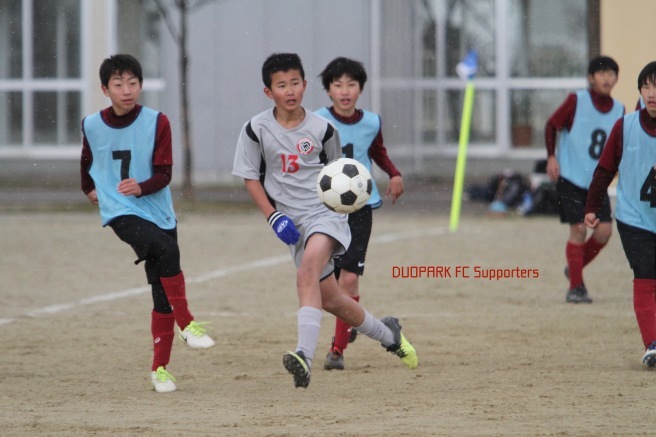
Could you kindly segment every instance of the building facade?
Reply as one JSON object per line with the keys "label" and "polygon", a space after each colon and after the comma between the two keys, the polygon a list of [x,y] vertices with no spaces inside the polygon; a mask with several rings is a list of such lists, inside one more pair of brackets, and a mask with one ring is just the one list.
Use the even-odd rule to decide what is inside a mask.
{"label": "building facade", "polygon": [[[248,118],[272,105],[262,92],[261,63],[271,52],[296,51],[303,59],[308,85],[304,106],[311,110],[330,103],[316,75],[335,56],[349,56],[363,61],[370,75],[360,104],[382,115],[384,136],[392,157],[400,162],[404,174],[449,176],[457,149],[465,82],[457,77],[454,67],[471,48],[479,54],[479,70],[474,80],[476,90],[469,153],[470,158],[484,163],[504,161],[521,168],[544,156],[543,133],[545,121],[569,91],[587,87],[586,68],[589,57],[601,52],[615,57],[621,65],[620,80],[633,84],[638,71],[649,60],[649,53],[622,51],[625,23],[640,24],[639,10],[646,8],[648,0],[422,0],[191,0],[188,17],[189,91],[194,184],[230,183],[233,152],[239,129]],[[44,169],[75,181],[80,145],[80,122],[83,116],[109,105],[101,92],[97,72],[102,59],[115,52],[133,53],[143,62],[145,79],[142,102],[167,114],[172,122],[176,176],[182,172],[179,49],[175,39],[180,17],[170,0],[159,1],[167,10],[166,21],[155,0],[0,0],[0,59],[7,60],[0,64],[0,180],[37,179]],[[630,111],[638,91],[630,86],[619,96]],[[631,76],[624,76],[625,65],[631,65]]]}

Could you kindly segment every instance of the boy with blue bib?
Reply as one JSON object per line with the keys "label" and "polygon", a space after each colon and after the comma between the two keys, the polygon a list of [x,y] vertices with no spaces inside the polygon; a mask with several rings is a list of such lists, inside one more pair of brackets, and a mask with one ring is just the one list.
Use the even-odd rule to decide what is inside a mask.
{"label": "boy with blue bib", "polygon": [[111,102],[111,106],[88,116],[82,121],[83,143],[81,158],[81,188],[91,203],[99,207],[102,226],[109,226],[121,240],[130,245],[138,256],[135,264],[144,261],[147,280],[151,284],[154,307],[151,313],[151,329],[154,351],[150,382],[158,393],[176,391],[175,378],[165,369],[169,362],[176,322],[180,330],[180,336],[192,349],[207,349],[216,344],[207,334],[202,323],[196,323],[188,308],[184,276],[180,266],[180,253],[177,241],[177,223],[169,187],[172,171],[172,144],[169,120],[165,115],[137,103],[142,89],[143,79],[140,63],[130,55],[118,54],[104,60],[100,68],[101,89]]}
{"label": "boy with blue bib", "polygon": [[[572,303],[592,303],[583,280],[583,268],[593,260],[607,243],[612,233],[610,204],[607,194],[600,212],[600,224],[589,237],[584,223],[584,210],[589,187],[593,172],[602,153],[609,133],[615,122],[624,115],[624,106],[609,95],[617,82],[619,67],[611,57],[601,56],[590,60],[588,67],[588,80],[591,85],[588,89],[569,94],[565,100],[547,121],[545,129],[545,142],[548,156],[547,165],[547,175],[556,183],[561,223],[569,224],[569,237],[565,249],[567,263],[565,274],[569,281],[569,287],[566,294],[566,301]],[[558,131],[560,135],[556,148],[556,138]]]}
{"label": "boy with blue bib", "polygon": [[[373,161],[391,178],[385,195],[394,203],[403,194],[404,188],[401,174],[394,165],[388,155],[383,140],[380,116],[371,112],[356,108],[357,101],[363,90],[367,77],[366,70],[360,62],[343,57],[339,57],[330,62],[320,75],[323,86],[332,102],[332,106],[319,109],[315,112],[327,119],[337,127],[342,143],[342,156],[355,159],[361,163],[371,172]],[[356,301],[360,300],[359,285],[359,277],[363,275],[367,250],[372,228],[372,210],[381,207],[383,202],[374,180],[372,193],[366,206],[348,216],[352,239],[347,251],[336,259],[335,272],[340,288]],[[324,361],[324,370],[344,370],[344,352],[348,343],[354,340],[358,332],[337,317],[332,346]]]}
{"label": "boy with blue bib", "polygon": [[585,211],[585,224],[595,230],[600,224],[599,213],[602,209],[604,196],[611,182],[618,173],[617,194],[615,213],[618,232],[628,261],[634,275],[633,286],[633,299],[634,311],[645,349],[642,360],[644,366],[651,368],[656,367],[656,62],[651,62],[645,66],[639,75],[637,82],[644,108],[626,115],[615,123],[590,185]]}

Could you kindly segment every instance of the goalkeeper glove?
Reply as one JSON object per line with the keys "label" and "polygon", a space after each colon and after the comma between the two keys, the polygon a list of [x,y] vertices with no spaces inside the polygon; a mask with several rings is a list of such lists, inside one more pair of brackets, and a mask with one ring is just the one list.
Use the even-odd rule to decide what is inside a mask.
{"label": "goalkeeper glove", "polygon": [[268,218],[268,222],[276,234],[278,238],[288,245],[293,245],[297,243],[300,237],[300,234],[296,228],[292,220],[278,211],[274,211]]}

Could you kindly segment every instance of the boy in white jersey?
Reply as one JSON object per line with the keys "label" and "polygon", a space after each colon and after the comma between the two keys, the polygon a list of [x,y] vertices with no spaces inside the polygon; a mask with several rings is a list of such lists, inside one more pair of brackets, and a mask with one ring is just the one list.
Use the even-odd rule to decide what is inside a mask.
{"label": "boy in white jersey", "polygon": [[645,66],[638,76],[638,88],[645,107],[620,118],[613,127],[591,182],[585,210],[585,224],[594,230],[601,224],[598,216],[607,188],[617,173],[618,174],[617,197],[615,212],[617,227],[625,254],[634,275],[633,286],[633,299],[634,311],[645,349],[642,359],[643,365],[650,368],[656,367],[656,62],[651,62]]}
{"label": "boy in white jersey", "polygon": [[[366,71],[361,62],[343,57],[339,57],[329,62],[320,75],[323,87],[334,105],[321,108],[315,112],[326,118],[338,128],[342,145],[342,153],[345,157],[356,159],[371,172],[372,160],[391,177],[385,194],[394,203],[403,194],[404,188],[401,174],[394,165],[388,155],[383,140],[380,116],[371,112],[356,108],[357,101],[363,90],[367,79]],[[372,210],[382,206],[382,200],[374,180],[372,192],[368,203],[361,209],[349,215],[348,219],[352,240],[347,252],[336,259],[335,272],[340,288],[356,301],[360,301],[359,278],[364,272],[365,260],[373,222]],[[335,369],[344,370],[344,352],[349,342],[355,341],[357,332],[337,317],[331,348],[324,361],[324,369],[329,370]]]}
{"label": "boy in white jersey", "polygon": [[163,114],[138,104],[143,81],[141,65],[132,55],[118,54],[104,60],[99,71],[102,91],[111,100],[111,106],[88,116],[82,121],[83,143],[81,158],[81,188],[91,203],[99,206],[103,226],[109,226],[120,239],[132,247],[138,258],[135,264],[144,261],[146,276],[152,289],[153,309],[151,313],[151,330],[154,351],[151,372],[151,383],[158,393],[176,391],[175,379],[166,369],[171,353],[174,336],[174,324],[178,324],[180,335],[190,348],[207,349],[216,344],[206,333],[202,323],[197,323],[188,308],[184,275],[180,266],[180,253],[177,241],[177,224],[169,188],[172,164],[172,147],[170,125],[167,117]]}
{"label": "boy in white jersey", "polygon": [[[547,173],[551,180],[556,182],[561,223],[569,224],[569,235],[565,251],[567,263],[565,274],[569,281],[569,285],[566,295],[566,301],[572,303],[592,303],[583,280],[583,268],[593,260],[607,243],[612,233],[610,202],[606,196],[600,217],[601,223],[588,238],[584,220],[584,210],[589,184],[609,133],[615,121],[624,115],[624,106],[609,95],[617,82],[619,67],[611,57],[601,56],[590,60],[588,67],[588,80],[590,85],[588,89],[569,94],[566,99],[547,121],[545,129],[545,143],[547,150]],[[556,132],[560,132],[558,146],[556,149]]]}
{"label": "boy in white jersey", "polygon": [[343,253],[350,243],[351,238],[346,216],[329,211],[320,201],[316,192],[316,180],[321,169],[327,162],[341,157],[341,145],[337,131],[326,120],[303,108],[302,100],[306,86],[305,75],[300,58],[295,53],[274,53],[265,60],[262,69],[265,95],[274,101],[275,106],[255,116],[244,125],[238,139],[232,175],[244,178],[247,191],[280,240],[288,245],[297,269],[296,279],[299,308],[297,316],[298,338],[295,350],[283,354],[283,365],[293,376],[295,387],[307,388],[310,381],[310,371],[318,340],[323,309],[340,318],[363,334],[381,342],[383,347],[400,357],[409,368],[414,369],[418,364],[416,350],[403,336],[398,319],[391,317],[378,320],[340,290],[334,275],[333,256]]}

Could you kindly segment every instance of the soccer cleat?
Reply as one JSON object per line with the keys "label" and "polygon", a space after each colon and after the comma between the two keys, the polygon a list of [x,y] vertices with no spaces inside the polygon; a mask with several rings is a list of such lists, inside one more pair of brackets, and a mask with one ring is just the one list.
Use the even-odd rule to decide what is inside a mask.
{"label": "soccer cleat", "polygon": [[175,379],[163,366],[159,366],[156,371],[151,372],[151,382],[156,392],[161,393],[172,392],[176,390]]}
{"label": "soccer cleat", "polygon": [[383,345],[387,351],[397,355],[402,361],[405,364],[411,369],[416,369],[418,366],[418,357],[415,349],[409,341],[404,336],[401,332],[401,326],[397,318],[391,317],[385,317],[380,321],[384,324],[389,327],[394,335],[394,343],[387,347]]}
{"label": "soccer cleat", "polygon": [[310,369],[308,366],[303,352],[299,351],[295,353],[288,351],[283,356],[283,365],[288,372],[293,375],[295,387],[307,388],[310,382]]}
{"label": "soccer cleat", "polygon": [[642,360],[643,366],[651,368],[656,367],[656,341],[655,341],[651,343],[651,344],[647,349],[643,356]]}
{"label": "soccer cleat", "polygon": [[566,302],[573,303],[592,303],[592,299],[588,295],[588,291],[584,284],[579,286],[568,290],[566,296]]}
{"label": "soccer cleat", "polygon": [[179,333],[182,340],[192,349],[207,349],[215,346],[215,341],[206,334],[206,329],[202,326],[209,322],[204,322],[198,323],[192,320],[187,327]]}
{"label": "soccer cleat", "polygon": [[324,370],[344,370],[344,356],[331,350],[327,355],[324,362]]}
{"label": "soccer cleat", "polygon": [[564,275],[567,280],[571,279],[569,277],[569,267],[567,266],[565,266],[564,271]]}
{"label": "soccer cleat", "polygon": [[350,328],[350,336],[348,342],[348,343],[352,343],[356,340],[358,333],[358,331],[354,328]]}

